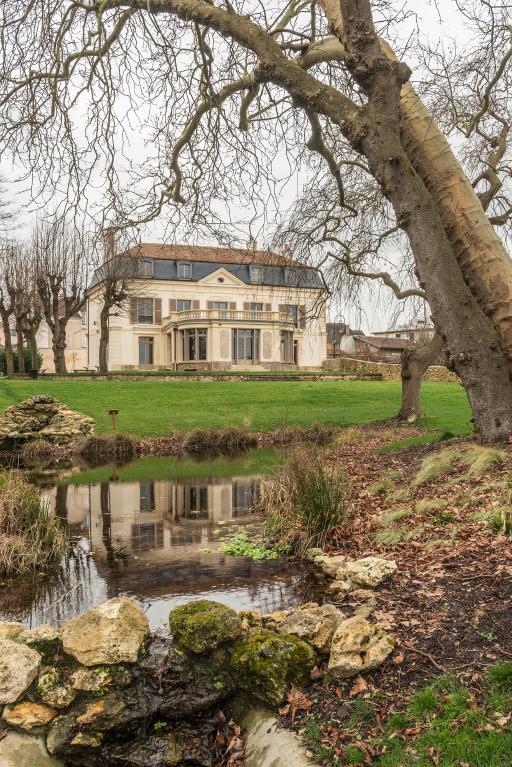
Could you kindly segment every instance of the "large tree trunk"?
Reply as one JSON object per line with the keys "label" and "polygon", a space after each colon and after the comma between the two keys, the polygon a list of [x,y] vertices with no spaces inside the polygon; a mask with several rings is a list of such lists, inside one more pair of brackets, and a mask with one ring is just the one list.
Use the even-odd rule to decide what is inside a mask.
{"label": "large tree trunk", "polygon": [[67,374],[67,370],[65,356],[66,343],[65,336],[65,331],[63,331],[56,325],[52,338],[52,348],[55,368],[55,372],[59,374]]}
{"label": "large tree trunk", "polygon": [[100,330],[99,353],[99,371],[103,373],[108,373],[108,355],[109,333],[109,320],[110,308],[107,303],[104,303],[100,313]]}
{"label": "large tree trunk", "polygon": [[[473,410],[476,431],[483,442],[507,439],[512,435],[512,385],[508,371],[508,364],[500,347],[500,337],[491,320],[485,315],[465,280],[453,248],[448,238],[436,204],[422,179],[416,172],[402,143],[400,132],[400,102],[402,85],[409,72],[403,66],[383,59],[381,45],[375,34],[369,1],[346,0],[340,7],[344,25],[342,41],[350,55],[347,65],[368,98],[364,127],[354,144],[367,158],[371,171],[393,206],[398,223],[407,234],[415,259],[418,278],[428,298],[434,323],[448,354],[449,366],[457,372],[463,383]],[[341,114],[338,123],[343,127]]]}
{"label": "large tree trunk", "polygon": [[2,322],[6,360],[6,372],[7,376],[14,376],[14,356],[11,337],[11,331],[9,323],[9,313],[4,310],[0,310]]}
{"label": "large tree trunk", "polygon": [[23,376],[25,373],[24,340],[23,328],[22,324],[21,319],[17,318],[16,321],[17,345],[18,369],[18,373]]}
{"label": "large tree trunk", "polygon": [[423,416],[421,405],[421,385],[422,377],[428,368],[436,359],[442,351],[442,340],[436,332],[428,345],[406,349],[402,353],[402,368],[401,372],[402,384],[402,399],[401,408],[398,415],[399,420],[405,420],[411,423]]}
{"label": "large tree trunk", "polygon": [[30,346],[31,358],[31,370],[38,370],[39,365],[38,354],[37,333],[31,328],[28,333],[28,342]]}

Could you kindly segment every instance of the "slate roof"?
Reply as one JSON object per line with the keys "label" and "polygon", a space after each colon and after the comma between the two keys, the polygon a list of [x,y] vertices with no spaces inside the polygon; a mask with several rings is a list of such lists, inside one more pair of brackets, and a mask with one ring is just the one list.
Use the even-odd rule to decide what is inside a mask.
{"label": "slate roof", "polygon": [[377,336],[359,336],[355,336],[356,339],[373,347],[381,349],[391,349],[400,350],[405,348],[409,348],[415,344],[408,339]]}
{"label": "slate roof", "polygon": [[[153,276],[147,279],[192,282],[196,282],[223,268],[247,285],[258,285],[322,289],[324,285],[319,272],[315,269],[296,262],[291,258],[266,251],[254,251],[203,246],[172,245],[143,243],[126,251],[126,255],[139,257],[153,261]],[[192,275],[190,280],[178,280],[178,263],[182,261],[192,262]],[[93,276],[89,289],[101,282],[101,266]],[[262,266],[261,280],[254,279],[250,269],[255,266]]]}

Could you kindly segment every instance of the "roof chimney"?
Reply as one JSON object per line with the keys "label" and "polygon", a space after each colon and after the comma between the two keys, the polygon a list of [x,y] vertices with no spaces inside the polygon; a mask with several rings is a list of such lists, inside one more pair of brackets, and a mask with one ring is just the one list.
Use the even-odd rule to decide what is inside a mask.
{"label": "roof chimney", "polygon": [[115,240],[115,236],[114,229],[110,227],[103,229],[103,231],[104,259],[105,262],[111,259],[115,256],[116,247]]}

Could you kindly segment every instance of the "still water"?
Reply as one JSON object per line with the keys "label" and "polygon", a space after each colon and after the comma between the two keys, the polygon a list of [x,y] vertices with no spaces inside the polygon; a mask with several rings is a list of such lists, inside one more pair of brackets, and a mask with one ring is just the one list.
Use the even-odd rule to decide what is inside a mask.
{"label": "still water", "polygon": [[76,470],[42,491],[68,530],[73,544],[71,554],[62,562],[57,577],[21,586],[0,588],[0,618],[21,621],[30,625],[49,623],[56,625],[114,596],[127,595],[137,600],[146,612],[152,628],[162,628],[167,624],[169,609],[190,599],[207,598],[222,602],[239,610],[255,608],[267,612],[297,605],[314,597],[314,585],[308,573],[295,564],[282,560],[255,562],[247,558],[224,555],[218,550],[221,543],[237,532],[255,532],[261,524],[255,507],[271,474],[279,463],[279,457],[270,451],[258,450],[232,461],[218,460],[200,463],[184,460],[145,458],[121,468],[113,466],[85,471]]}

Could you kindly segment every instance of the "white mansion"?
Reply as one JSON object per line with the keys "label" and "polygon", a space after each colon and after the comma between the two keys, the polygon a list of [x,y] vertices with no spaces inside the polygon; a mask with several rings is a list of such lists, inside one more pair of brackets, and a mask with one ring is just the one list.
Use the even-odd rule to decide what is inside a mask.
{"label": "white mansion", "polygon": [[[140,262],[140,295],[131,297],[127,311],[117,310],[110,319],[108,358],[110,370],[149,368],[213,370],[254,366],[268,369],[319,368],[326,356],[325,287],[318,271],[294,262],[291,258],[262,251],[240,250],[205,246],[142,244],[135,249]],[[87,368],[98,366],[101,299],[101,270],[98,270],[88,290],[86,313],[88,348]]]}

